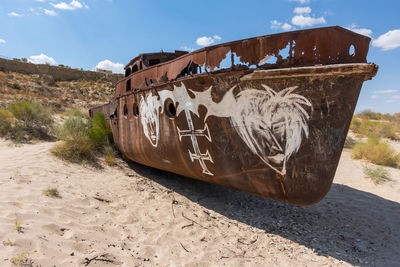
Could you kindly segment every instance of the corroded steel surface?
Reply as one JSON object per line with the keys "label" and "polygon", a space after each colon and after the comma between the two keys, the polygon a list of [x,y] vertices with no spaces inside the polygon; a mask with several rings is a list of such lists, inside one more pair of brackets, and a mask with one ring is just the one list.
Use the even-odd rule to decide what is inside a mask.
{"label": "corroded steel surface", "polygon": [[[331,27],[265,36],[208,47],[182,56],[177,59],[132,74],[117,84],[115,100],[106,105],[91,109],[91,115],[100,110],[105,114],[112,129],[115,142],[124,156],[138,163],[228,187],[252,194],[298,205],[310,205],[322,199],[329,190],[335,173],[348,129],[363,81],[371,78],[376,74],[377,65],[365,63],[370,39],[338,27]],[[179,77],[192,64],[206,69],[201,73],[189,73],[185,76]],[[230,62],[229,68],[219,69],[225,56]],[[131,80],[132,91],[126,91],[126,80]],[[155,82],[147,87],[144,81],[149,78]],[[276,62],[268,63],[274,57]]]}

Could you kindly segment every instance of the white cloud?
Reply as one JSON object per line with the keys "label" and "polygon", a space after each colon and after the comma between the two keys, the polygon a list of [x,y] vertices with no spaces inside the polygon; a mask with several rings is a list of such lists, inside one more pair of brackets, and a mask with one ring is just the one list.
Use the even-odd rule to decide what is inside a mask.
{"label": "white cloud", "polygon": [[299,15],[297,15],[293,17],[291,21],[292,23],[293,24],[298,26],[303,27],[313,26],[319,24],[326,24],[324,17],[314,18],[314,17]]}
{"label": "white cloud", "polygon": [[14,17],[20,17],[24,15],[22,14],[20,14],[15,12],[11,12],[7,14],[9,15],[7,16]]}
{"label": "white cloud", "polygon": [[393,94],[392,99],[400,99],[400,95],[394,95]]}
{"label": "white cloud", "polygon": [[370,37],[372,36],[372,30],[371,30],[367,28],[359,28],[358,25],[354,24],[353,24],[351,26],[346,29],[348,29],[357,33],[360,34]]}
{"label": "white cloud", "polygon": [[44,13],[47,15],[51,16],[55,16],[58,14],[53,10],[44,9]]}
{"label": "white cloud", "polygon": [[385,51],[394,49],[398,47],[400,47],[400,29],[394,29],[396,30],[391,30],[386,33],[381,35],[376,39],[373,40],[372,45],[375,47],[379,47],[383,49]]}
{"label": "white cloud", "polygon": [[42,53],[43,54],[37,55],[32,55],[28,60],[28,62],[36,64],[45,64],[47,63],[52,65],[56,65],[56,61],[53,58],[46,55]]}
{"label": "white cloud", "polygon": [[7,42],[3,39],[0,39],[0,44],[5,44]]}
{"label": "white cloud", "polygon": [[288,31],[292,29],[293,27],[293,26],[287,23],[284,23],[282,26],[282,28],[283,30]]}
{"label": "white cloud", "polygon": [[214,39],[219,41],[219,40],[223,39],[218,35],[214,35],[213,37]]}
{"label": "white cloud", "polygon": [[187,46],[181,46],[181,49],[185,51],[191,52],[195,50],[195,49],[192,48]]}
{"label": "white cloud", "polygon": [[379,97],[377,95],[373,95],[372,94],[371,99],[375,99]]}
{"label": "white cloud", "polygon": [[305,7],[296,7],[293,11],[294,13],[299,14],[307,14],[311,13],[311,8],[307,6]]}
{"label": "white cloud", "polygon": [[281,29],[285,31],[287,31],[293,29],[293,26],[287,23],[283,23],[276,20],[274,20],[270,22],[271,24],[271,29],[279,30]]}
{"label": "white cloud", "polygon": [[197,45],[202,46],[208,46],[214,43],[215,42],[222,40],[222,38],[218,35],[214,35],[213,37],[209,37],[205,36],[197,38],[196,43]]}
{"label": "white cloud", "polygon": [[302,4],[310,3],[310,0],[288,0],[291,2],[296,2]]}
{"label": "white cloud", "polygon": [[376,90],[372,92],[375,94],[389,94],[398,92],[398,90],[394,89],[390,89],[386,90]]}
{"label": "white cloud", "polygon": [[113,72],[114,73],[124,73],[124,65],[120,63],[114,63],[111,61],[107,59],[102,61],[101,61],[96,65],[95,69],[98,68],[98,69],[109,70]]}
{"label": "white cloud", "polygon": [[85,4],[83,4],[76,0],[72,0],[69,4],[64,2],[61,2],[57,4],[51,3],[51,5],[55,8],[63,10],[74,10],[79,9],[83,7],[87,8],[89,7]]}
{"label": "white cloud", "polygon": [[197,45],[202,46],[208,46],[212,44],[213,42],[214,44],[214,39],[212,37],[208,37],[205,36],[197,38],[196,43]]}
{"label": "white cloud", "polygon": [[44,3],[46,0],[35,0],[38,2]]}

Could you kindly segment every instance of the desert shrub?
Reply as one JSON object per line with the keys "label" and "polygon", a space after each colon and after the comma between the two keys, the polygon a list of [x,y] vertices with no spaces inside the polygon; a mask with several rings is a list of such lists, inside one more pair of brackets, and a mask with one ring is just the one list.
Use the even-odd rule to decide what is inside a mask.
{"label": "desert shrub", "polygon": [[355,116],[354,116],[351,123],[350,128],[353,132],[361,135],[368,136],[377,136],[381,138],[386,138],[394,140],[400,140],[400,137],[398,133],[399,130],[396,123],[392,122],[373,121],[368,118],[361,119]]}
{"label": "desert shrub", "polygon": [[101,148],[107,146],[111,143],[112,133],[102,113],[99,112],[95,114],[95,115],[91,120],[91,124],[89,136],[90,140],[97,146],[95,147]]}
{"label": "desert shrub", "polygon": [[87,161],[91,162],[95,161],[95,156],[96,150],[94,145],[91,141],[89,137],[89,132],[90,132],[88,120],[85,118],[74,116],[66,119],[62,125],[56,127],[55,131],[56,137],[63,141],[55,145],[51,151],[54,155],[62,159],[67,160],[71,162],[77,163],[81,163]]}
{"label": "desert shrub", "polygon": [[88,140],[89,130],[90,132],[89,126],[88,119],[84,117],[72,116],[70,116],[65,120],[63,124],[55,128],[55,134],[58,139],[64,141],[73,141],[77,139],[83,138],[87,138]]}
{"label": "desert shrub", "polygon": [[400,136],[397,133],[396,125],[392,124],[393,123],[381,122],[377,130],[380,137],[386,138],[397,141],[400,140]]}
{"label": "desert shrub", "polygon": [[12,134],[15,138],[17,141],[19,136],[28,136],[28,138],[32,138],[47,139],[51,137],[53,119],[51,110],[36,102],[31,100],[15,100],[14,102],[10,103],[8,107],[8,111],[11,112],[17,121],[17,122],[12,130]]}
{"label": "desert shrub", "polygon": [[88,162],[93,164],[96,160],[96,154],[95,148],[93,144],[82,138],[75,141],[64,141],[55,145],[51,151],[54,155],[62,159],[75,163],[80,163],[80,164]]}
{"label": "desert shrub", "polygon": [[116,153],[112,146],[106,146],[104,149],[104,160],[107,165],[112,166],[116,165]]}
{"label": "desert shrub", "polygon": [[21,89],[21,87],[18,83],[14,83],[10,86],[14,89],[18,89],[17,90]]}
{"label": "desert shrub", "polygon": [[111,131],[102,114],[95,116],[90,123],[88,116],[81,114],[83,113],[69,111],[70,114],[74,113],[75,115],[67,118],[62,125],[58,126],[55,131],[56,135],[62,142],[57,144],[53,147],[52,152],[55,156],[74,163],[83,163],[87,162],[92,163],[96,163],[97,159],[97,156],[104,154],[109,158],[108,161],[112,161],[111,157],[112,157],[110,150],[111,137]]}
{"label": "desert shrub", "polygon": [[352,157],[356,159],[363,159],[368,160],[374,164],[378,165],[389,166],[393,167],[397,166],[400,161],[400,154],[396,154],[395,150],[386,142],[381,142],[379,138],[371,136],[365,144],[360,142],[355,145],[352,152]]}
{"label": "desert shrub", "polygon": [[387,181],[391,181],[390,176],[387,170],[382,167],[372,167],[364,166],[363,171],[365,175],[369,178],[376,184],[381,184]]}
{"label": "desert shrub", "polygon": [[13,122],[15,119],[12,113],[7,110],[3,109],[0,109],[0,136],[7,136],[9,135],[11,131],[13,126]]}
{"label": "desert shrub", "polygon": [[361,119],[357,118],[359,117],[353,116],[351,121],[350,128],[353,132],[358,133],[359,133],[359,131],[361,123]]}
{"label": "desert shrub", "polygon": [[16,256],[11,258],[10,261],[13,265],[18,266],[33,266],[33,262],[32,260],[28,258],[29,253],[27,252],[22,252]]}
{"label": "desert shrub", "polygon": [[380,113],[375,112],[371,110],[367,109],[368,110],[361,111],[361,112],[357,114],[360,118],[366,119],[377,120],[381,120],[382,118],[382,114]]}

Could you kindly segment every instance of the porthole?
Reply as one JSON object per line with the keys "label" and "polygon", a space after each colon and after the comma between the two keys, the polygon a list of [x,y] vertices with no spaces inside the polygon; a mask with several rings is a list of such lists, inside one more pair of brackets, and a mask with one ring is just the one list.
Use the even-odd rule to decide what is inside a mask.
{"label": "porthole", "polygon": [[133,113],[135,117],[138,117],[139,115],[139,107],[136,102],[135,104],[134,102],[133,107]]}
{"label": "porthole", "polygon": [[349,48],[349,55],[352,57],[356,56],[355,55],[355,48],[353,44],[351,44]]}
{"label": "porthole", "polygon": [[171,99],[167,99],[167,101],[165,101],[165,104],[164,108],[166,113],[168,117],[173,118],[177,117],[176,116],[176,109],[175,105]]}
{"label": "porthole", "polygon": [[124,111],[123,109],[124,113],[124,116],[127,116],[128,114],[128,109],[126,103],[124,106]]}

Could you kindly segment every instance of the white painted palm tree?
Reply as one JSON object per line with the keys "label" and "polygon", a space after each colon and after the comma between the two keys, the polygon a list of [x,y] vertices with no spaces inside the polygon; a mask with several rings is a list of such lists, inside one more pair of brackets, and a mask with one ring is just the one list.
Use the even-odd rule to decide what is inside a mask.
{"label": "white painted palm tree", "polygon": [[[303,106],[311,107],[311,102],[303,96],[293,93],[297,86],[289,87],[278,92],[263,84],[264,90],[248,89],[240,92],[236,97],[237,105],[235,115],[231,117],[231,122],[240,136],[253,153],[257,154],[266,164],[279,173],[283,175],[286,173],[286,163],[292,154],[299,150],[303,136],[308,137],[309,132],[307,123],[309,116]],[[277,165],[282,167],[281,171],[276,167]]]}

